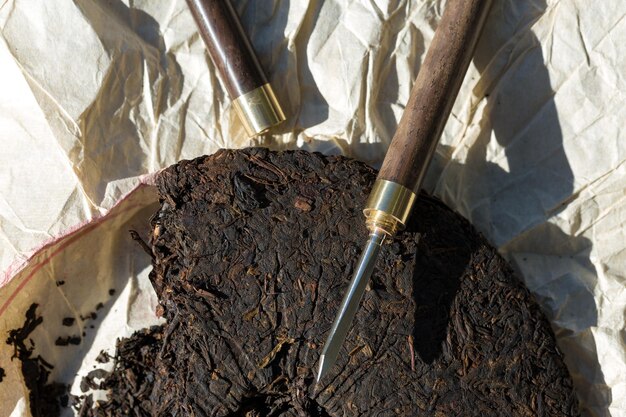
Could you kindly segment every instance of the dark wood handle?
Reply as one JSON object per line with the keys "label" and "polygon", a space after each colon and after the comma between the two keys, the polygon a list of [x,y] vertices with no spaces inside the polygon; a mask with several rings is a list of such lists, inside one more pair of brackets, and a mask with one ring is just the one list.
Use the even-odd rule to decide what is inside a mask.
{"label": "dark wood handle", "polygon": [[239,19],[229,0],[187,0],[187,4],[197,24],[200,33],[206,45],[211,58],[220,73],[220,77],[230,97],[234,99],[267,83],[267,79],[260,65],[252,47],[242,27]]}
{"label": "dark wood handle", "polygon": [[377,178],[398,183],[417,193],[420,187],[470,62],[491,1],[487,0],[448,0],[445,10],[411,92],[410,97]]}

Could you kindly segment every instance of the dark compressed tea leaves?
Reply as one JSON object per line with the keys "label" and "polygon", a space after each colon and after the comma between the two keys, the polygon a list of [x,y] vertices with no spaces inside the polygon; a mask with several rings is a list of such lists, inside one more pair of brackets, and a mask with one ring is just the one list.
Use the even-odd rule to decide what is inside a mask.
{"label": "dark compressed tea leaves", "polygon": [[163,416],[178,413],[219,416],[238,415],[364,415],[551,415],[577,416],[577,401],[550,328],[533,299],[495,250],[463,219],[437,201],[422,194],[406,231],[384,246],[373,277],[335,370],[316,389],[313,379],[321,349],[366,237],[361,211],[376,173],[364,164],[344,158],[301,152],[273,153],[260,148],[241,151],[221,151],[210,157],[182,162],[162,172],[157,183],[163,207],[153,220],[154,281],[168,324],[157,365],[159,374],[152,391],[153,415]]}
{"label": "dark compressed tea leaves", "polygon": [[[157,184],[162,206],[152,220],[151,252],[154,269],[150,276],[161,302],[157,313],[166,316],[167,324],[118,342],[115,369],[99,386],[110,390],[110,400],[94,404],[87,398],[79,415],[114,416],[465,416],[579,416],[576,396],[549,325],[534,300],[496,251],[466,221],[433,198],[421,194],[406,230],[383,246],[374,274],[335,368],[316,388],[314,380],[319,355],[367,235],[361,212],[376,172],[364,164],[341,157],[329,157],[300,151],[276,153],[261,148],[238,151],[224,150],[210,156],[181,162],[160,173]],[[84,385],[91,388],[102,374],[94,374]]]}

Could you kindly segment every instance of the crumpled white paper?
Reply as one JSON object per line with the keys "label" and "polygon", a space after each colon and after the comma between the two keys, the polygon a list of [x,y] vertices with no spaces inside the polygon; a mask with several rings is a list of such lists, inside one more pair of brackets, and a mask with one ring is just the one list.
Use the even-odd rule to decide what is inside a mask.
{"label": "crumpled white paper", "polygon": [[[177,161],[215,152],[218,148],[262,145],[276,149],[297,148],[349,155],[379,166],[392,136],[446,1],[370,0],[340,1],[232,0],[289,119],[270,135],[249,142],[233,111],[184,2],[64,0],[41,2],[9,0],[0,5],[0,132],[4,138],[0,154],[0,333],[23,324],[25,308],[38,301],[46,324],[33,338],[41,355],[56,365],[52,377],[69,380],[77,371],[85,374],[101,347],[112,347],[115,339],[156,320],[151,313],[155,300],[145,281],[149,266],[145,256],[127,236],[128,227],[143,230],[156,201],[152,190],[142,186],[154,172]],[[586,1],[582,0],[494,0],[490,16],[424,186],[470,220],[515,266],[551,320],[587,416],[626,416],[625,282],[626,152],[623,123],[626,118],[626,3],[621,0]],[[27,415],[24,389],[10,349],[0,342],[0,365],[8,374],[0,385],[0,416]],[[60,326],[62,317],[86,315],[100,302],[105,305],[96,323],[78,321],[75,329]],[[54,346],[55,337],[86,331],[83,343],[72,351]]]}

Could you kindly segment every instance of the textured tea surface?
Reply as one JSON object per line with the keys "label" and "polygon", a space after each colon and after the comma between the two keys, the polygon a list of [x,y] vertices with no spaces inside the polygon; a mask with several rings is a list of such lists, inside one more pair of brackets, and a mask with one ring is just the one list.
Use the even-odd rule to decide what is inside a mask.
{"label": "textured tea surface", "polygon": [[[147,417],[151,416],[152,405],[150,396],[152,387],[157,378],[155,362],[162,346],[163,327],[154,327],[135,333],[131,338],[119,340],[116,346],[115,369],[109,376],[102,375],[99,368],[93,371],[81,381],[81,388],[84,392],[88,389],[104,389],[109,390],[108,401],[98,403],[98,408],[93,408],[93,403],[91,395],[76,401],[81,404],[79,411],[79,416],[120,416]],[[103,364],[111,359],[107,355],[102,354],[96,359]],[[94,379],[104,377],[104,381],[100,383],[95,383]]]}
{"label": "textured tea surface", "polygon": [[241,151],[222,151],[213,156],[180,163],[164,171],[157,182],[163,206],[153,221],[154,282],[168,322],[157,366],[159,375],[152,389],[153,415],[188,414],[221,416],[234,415],[417,415],[577,415],[577,407],[572,385],[548,324],[526,289],[519,283],[507,265],[467,222],[435,200],[421,196],[406,232],[384,246],[372,280],[335,370],[315,389],[314,378],[318,357],[366,236],[361,210],[376,173],[366,165],[339,157],[329,157],[303,152],[274,153],[261,149]]}
{"label": "textured tea surface", "polygon": [[372,280],[334,370],[315,388],[314,377],[320,352],[366,238],[361,211],[376,173],[369,167],[353,160],[303,152],[273,153],[259,148],[241,151],[221,151],[212,156],[179,163],[162,172],[157,183],[163,206],[152,220],[153,279],[167,323],[163,328],[143,333],[120,343],[115,372],[102,384],[111,391],[110,401],[81,409],[81,415],[116,416],[399,416],[576,416],[578,409],[570,378],[557,349],[551,329],[532,298],[498,254],[460,217],[437,201],[422,194],[406,231],[383,246]]}

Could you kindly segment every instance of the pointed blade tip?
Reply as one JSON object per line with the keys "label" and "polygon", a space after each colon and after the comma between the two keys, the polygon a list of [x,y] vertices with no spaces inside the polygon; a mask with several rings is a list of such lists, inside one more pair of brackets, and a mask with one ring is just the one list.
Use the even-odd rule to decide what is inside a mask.
{"label": "pointed blade tip", "polygon": [[365,249],[362,253],[351,281],[348,292],[345,295],[341,305],[340,311],[336,317],[329,335],[319,360],[319,368],[317,376],[316,384],[320,381],[335,363],[339,350],[342,345],[356,313],[359,304],[365,290],[365,287],[372,273],[380,247],[385,237],[383,234],[377,235],[370,235]]}
{"label": "pointed blade tip", "polygon": [[319,382],[325,374],[326,372],[326,367],[324,366],[325,362],[325,355],[321,355],[319,361],[319,366],[316,380],[316,384],[319,383]]}

